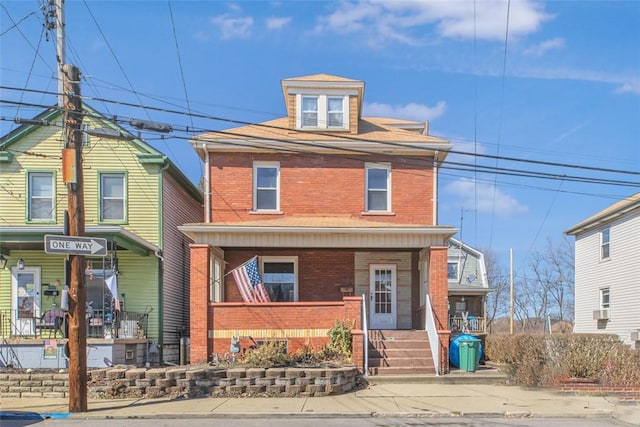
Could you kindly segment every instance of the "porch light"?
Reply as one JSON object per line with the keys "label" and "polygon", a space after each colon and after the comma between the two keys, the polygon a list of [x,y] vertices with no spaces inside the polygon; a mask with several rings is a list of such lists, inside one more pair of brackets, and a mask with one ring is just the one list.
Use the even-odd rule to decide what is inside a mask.
{"label": "porch light", "polygon": [[6,268],[7,263],[7,259],[1,254],[0,255],[0,270],[2,270]]}
{"label": "porch light", "polygon": [[18,270],[23,270],[25,266],[25,262],[24,259],[20,258],[17,261],[16,265]]}

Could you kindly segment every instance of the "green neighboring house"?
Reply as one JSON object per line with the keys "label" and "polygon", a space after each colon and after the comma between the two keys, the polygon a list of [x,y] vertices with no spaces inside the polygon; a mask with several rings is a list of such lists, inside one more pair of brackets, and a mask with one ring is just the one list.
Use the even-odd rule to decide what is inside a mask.
{"label": "green neighboring house", "polygon": [[[180,361],[189,332],[190,239],[176,229],[181,224],[203,222],[202,193],[166,156],[88,106],[84,105],[83,136],[83,153],[85,236],[106,239],[106,256],[86,256],[88,367],[99,367],[119,363],[138,365]],[[45,253],[44,235],[62,235],[67,204],[67,187],[62,178],[63,116],[57,108],[50,108],[28,122],[37,124],[23,124],[0,139],[0,268],[6,261],[6,267],[0,270],[0,364],[27,367],[63,367],[66,362],[64,351],[66,319],[63,298],[65,286],[65,254]],[[117,139],[96,136],[95,130],[105,130],[123,136]]]}

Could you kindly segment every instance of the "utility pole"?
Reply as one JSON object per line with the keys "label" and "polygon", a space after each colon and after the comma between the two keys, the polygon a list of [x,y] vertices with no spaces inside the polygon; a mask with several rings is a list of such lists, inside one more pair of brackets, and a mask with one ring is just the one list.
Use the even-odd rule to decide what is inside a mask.
{"label": "utility pole", "polygon": [[[82,161],[82,139],[81,126],[83,117],[79,83],[80,73],[76,66],[68,64],[63,64],[65,101],[64,110],[64,120],[66,136],[66,147],[63,153],[63,169],[68,171],[67,189],[68,195],[69,231],[69,236],[84,236],[85,230],[84,197]],[[68,338],[69,354],[69,412],[87,412],[87,374],[86,341],[87,328],[86,321],[86,299],[85,260],[83,255],[69,255],[70,261],[69,306],[69,334]]]}
{"label": "utility pole", "polygon": [[55,17],[56,39],[56,50],[58,74],[58,108],[64,108],[64,94],[63,72],[62,68],[65,63],[65,52],[64,31],[65,27],[64,12],[64,0],[55,0]]}
{"label": "utility pole", "polygon": [[[76,66],[65,63],[65,43],[64,0],[55,0],[56,58],[58,73],[58,106],[63,112],[63,127],[64,145],[62,156],[63,180],[67,186],[68,206],[65,216],[65,234],[72,236],[85,236],[84,196],[82,160],[82,139],[81,126],[83,118],[82,103],[80,97],[80,71]],[[69,359],[69,413],[88,411],[87,398],[87,373],[86,340],[87,331],[86,318],[86,301],[85,258],[80,255],[69,255],[65,263],[65,284],[68,288],[68,340],[67,344]]]}
{"label": "utility pole", "polygon": [[510,334],[513,334],[514,324],[513,326],[514,318],[514,289],[513,266],[513,250],[514,249],[510,248]]}

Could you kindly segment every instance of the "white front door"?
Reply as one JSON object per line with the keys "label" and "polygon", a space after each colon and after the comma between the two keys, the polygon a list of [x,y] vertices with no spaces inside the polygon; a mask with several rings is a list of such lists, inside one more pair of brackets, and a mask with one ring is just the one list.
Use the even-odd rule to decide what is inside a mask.
{"label": "white front door", "polygon": [[12,271],[12,280],[11,319],[13,327],[13,334],[19,336],[24,336],[35,335],[35,319],[41,315],[41,302],[40,287],[41,289],[40,267],[26,267],[20,270],[13,266]]}
{"label": "white front door", "polygon": [[397,307],[396,290],[397,286],[396,273],[396,265],[388,264],[374,264],[370,266],[370,329],[395,329],[397,322],[396,315]]}

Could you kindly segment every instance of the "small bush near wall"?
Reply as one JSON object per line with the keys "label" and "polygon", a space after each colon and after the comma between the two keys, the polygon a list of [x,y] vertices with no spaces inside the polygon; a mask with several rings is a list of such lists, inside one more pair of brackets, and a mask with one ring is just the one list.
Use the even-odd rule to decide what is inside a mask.
{"label": "small bush near wall", "polygon": [[518,384],[526,386],[549,386],[556,385],[570,378],[588,379],[607,386],[625,386],[640,387],[640,355],[622,343],[616,335],[586,334],[532,335],[528,334],[506,335],[487,335],[485,350],[487,361],[511,365],[511,377]]}

